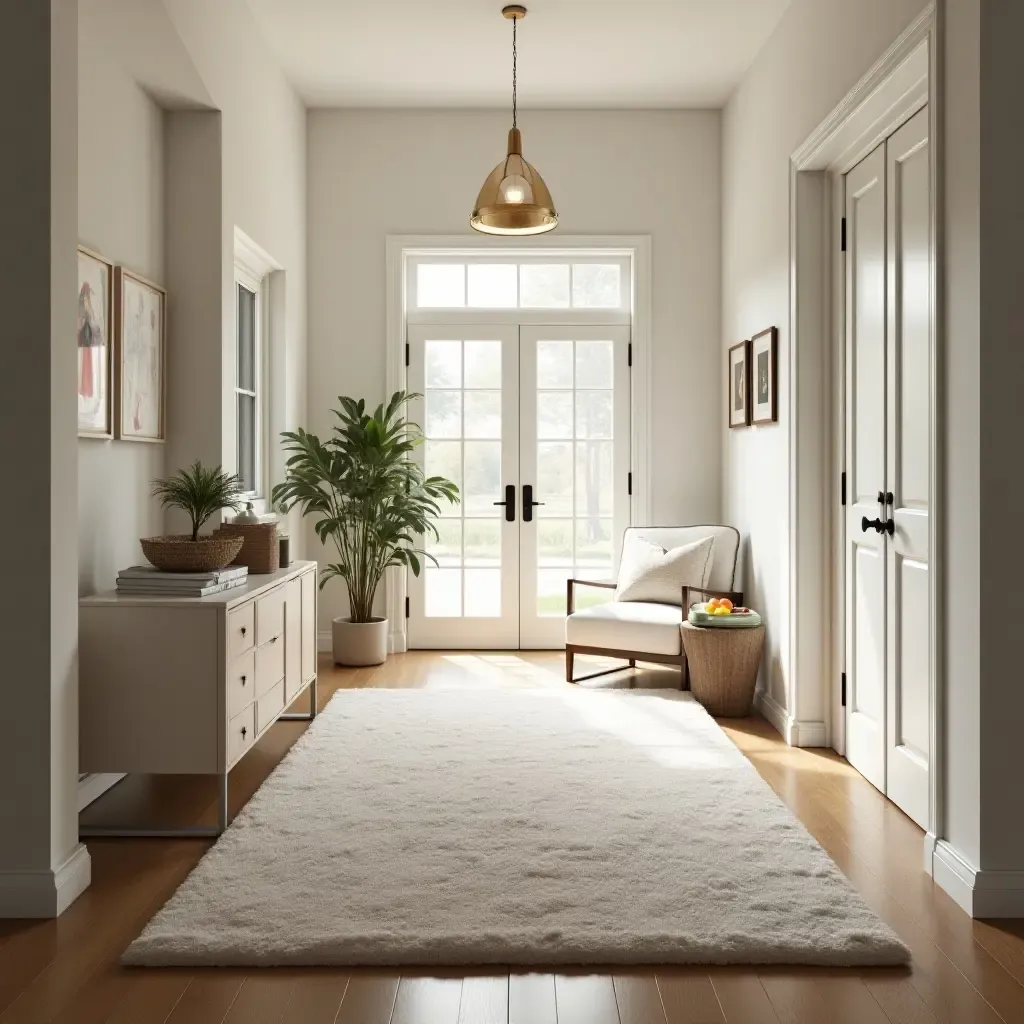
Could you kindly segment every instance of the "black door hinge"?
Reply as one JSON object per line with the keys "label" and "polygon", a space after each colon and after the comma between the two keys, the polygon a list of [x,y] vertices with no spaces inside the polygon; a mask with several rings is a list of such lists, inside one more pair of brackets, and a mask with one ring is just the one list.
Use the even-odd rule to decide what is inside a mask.
{"label": "black door hinge", "polygon": [[841,252],[847,252],[847,220],[844,216],[841,221]]}
{"label": "black door hinge", "polygon": [[632,343],[630,342],[627,347],[628,365],[631,368],[633,364],[632,357]]}
{"label": "black door hinge", "polygon": [[408,619],[410,616],[410,598],[406,595],[405,602],[405,617]]}
{"label": "black door hinge", "polygon": [[845,672],[841,674],[841,706],[846,707],[847,703],[847,678]]}
{"label": "black door hinge", "polygon": [[405,348],[405,366],[409,368],[410,362],[410,347],[409,343],[406,343]]}
{"label": "black door hinge", "polygon": [[845,471],[841,473],[841,505],[845,507],[847,503],[846,473]]}
{"label": "black door hinge", "polygon": [[633,492],[632,486],[633,480],[633,476],[631,470],[627,475],[628,494],[631,496]]}

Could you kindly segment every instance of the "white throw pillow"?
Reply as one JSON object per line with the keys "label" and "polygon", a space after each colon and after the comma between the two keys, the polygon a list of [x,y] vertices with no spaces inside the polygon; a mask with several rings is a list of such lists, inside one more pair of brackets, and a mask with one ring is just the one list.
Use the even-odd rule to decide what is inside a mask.
{"label": "white throw pillow", "polygon": [[681,589],[684,585],[699,588],[708,586],[713,556],[713,536],[668,550],[643,538],[632,532],[626,532],[615,594],[615,601],[645,601],[680,605],[682,598]]}

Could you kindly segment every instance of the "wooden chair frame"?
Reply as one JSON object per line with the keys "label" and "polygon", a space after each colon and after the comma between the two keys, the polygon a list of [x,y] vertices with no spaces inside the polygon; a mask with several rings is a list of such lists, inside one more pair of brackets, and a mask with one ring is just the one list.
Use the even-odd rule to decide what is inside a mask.
{"label": "wooden chair frame", "polygon": [[[652,663],[678,665],[681,673],[680,689],[688,688],[688,673],[686,656],[680,639],[680,655],[668,655],[639,651],[566,644],[566,682],[577,683],[635,667],[637,660]],[[615,658],[627,661],[629,665],[599,671],[577,678],[573,676],[575,654],[587,654]],[[694,596],[699,594],[707,598],[728,598],[738,605],[743,603],[743,591],[720,591],[703,588],[684,586],[681,589],[680,626]],[[569,578],[567,582],[567,616],[574,614],[576,597],[575,590],[578,585],[615,590],[616,582],[585,580]]]}

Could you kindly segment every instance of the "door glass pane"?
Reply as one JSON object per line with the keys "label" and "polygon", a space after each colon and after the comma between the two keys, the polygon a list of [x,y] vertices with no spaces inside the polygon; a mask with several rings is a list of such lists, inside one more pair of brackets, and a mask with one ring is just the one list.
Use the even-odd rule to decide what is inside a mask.
{"label": "door glass pane", "polygon": [[468,438],[495,439],[501,437],[501,391],[466,391],[465,396],[465,419],[464,436]]}
{"label": "door glass pane", "polygon": [[430,340],[425,343],[424,369],[425,373],[425,387],[430,388],[458,388],[462,385],[461,341],[436,341]]}
{"label": "door glass pane", "polygon": [[465,606],[467,615],[474,617],[493,618],[501,617],[501,569],[489,569],[467,568],[464,573],[465,581]]}
{"label": "door glass pane", "polygon": [[515,264],[469,264],[468,269],[468,306],[480,308],[515,308],[517,304],[517,268]]}
{"label": "door glass pane", "polygon": [[501,343],[496,341],[464,341],[465,380],[464,387],[469,388],[498,388],[502,387],[501,370]]}
{"label": "door glass pane", "polygon": [[572,273],[572,305],[577,308],[619,308],[621,304],[621,272],[619,264],[573,264]]}
{"label": "door glass pane", "polygon": [[576,371],[575,387],[580,388],[592,388],[611,389],[613,385],[613,345],[611,341],[585,341],[576,343],[575,361]]}
{"label": "door glass pane", "polygon": [[417,268],[417,303],[420,308],[459,308],[465,306],[465,264],[434,263],[432,264],[419,264]]}
{"label": "door glass pane", "polygon": [[464,476],[465,483],[462,498],[462,511],[464,516],[479,516],[496,517],[504,510],[495,506],[494,502],[503,499],[501,484],[501,443],[497,441],[474,441],[464,441],[465,472]]}
{"label": "door glass pane", "polygon": [[464,523],[464,534],[465,538],[464,557],[466,566],[481,567],[500,567],[501,521],[497,519],[466,519]]}
{"label": "door glass pane", "polygon": [[570,296],[570,273],[568,264],[522,264],[520,268],[520,308],[565,308],[569,306]]}
{"label": "door glass pane", "polygon": [[540,341],[537,345],[537,389],[568,388],[573,387],[573,343],[569,341]]}
{"label": "door glass pane", "polygon": [[573,543],[573,532],[574,528],[572,519],[540,519],[537,524],[538,566],[572,566],[574,554]]}
{"label": "door glass pane", "polygon": [[[442,476],[455,482],[462,491],[462,447],[460,441],[441,441],[428,439],[425,443],[424,470],[427,476]],[[457,517],[461,515],[460,506],[444,501],[440,503],[442,516]]]}
{"label": "door glass pane", "polygon": [[580,438],[603,439],[612,437],[613,409],[613,392],[608,391],[579,391],[576,396],[576,436]]}
{"label": "door glass pane", "polygon": [[572,442],[542,442],[538,444],[536,499],[546,504],[534,510],[538,518],[573,516],[573,459]]}
{"label": "door glass pane", "polygon": [[450,390],[432,390],[428,388],[426,392],[426,414],[425,433],[428,438],[459,438],[462,434],[462,392]]}
{"label": "door glass pane", "polygon": [[537,392],[537,439],[571,439],[573,435],[573,392]]}
{"label": "door glass pane", "polygon": [[[536,509],[537,529],[538,616],[564,615],[566,579],[570,576],[602,580],[611,579],[614,560],[613,541],[614,488],[613,471],[615,408],[614,379],[614,347],[611,341],[585,341],[571,342],[537,342],[538,371],[537,500],[545,503]],[[578,608],[608,601],[610,591],[580,590]],[[551,389],[553,381],[563,384],[563,390]]]}
{"label": "door glass pane", "polygon": [[576,441],[576,517],[612,516],[613,512],[614,487],[612,477],[613,455],[613,443],[609,441]]}
{"label": "door glass pane", "polygon": [[462,605],[462,573],[460,569],[440,568],[426,568],[424,571],[425,589],[425,615],[429,617],[456,617],[461,615]]}
{"label": "door glass pane", "polygon": [[437,559],[438,567],[458,567],[462,561],[462,521],[458,519],[443,519],[435,522],[439,537],[435,539],[427,534],[425,538],[425,550]]}

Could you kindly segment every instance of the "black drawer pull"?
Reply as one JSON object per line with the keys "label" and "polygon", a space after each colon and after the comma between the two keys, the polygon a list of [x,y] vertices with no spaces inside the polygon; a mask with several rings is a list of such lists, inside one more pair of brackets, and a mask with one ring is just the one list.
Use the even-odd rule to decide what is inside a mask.
{"label": "black drawer pull", "polygon": [[246,679],[247,679],[246,675],[243,674],[241,677],[241,684],[244,686],[246,683]]}
{"label": "black drawer pull", "polygon": [[241,627],[241,636],[245,636],[247,632],[247,628],[245,626]]}
{"label": "black drawer pull", "polygon": [[247,733],[247,729],[244,725],[241,729],[241,735],[243,739],[246,737]]}

